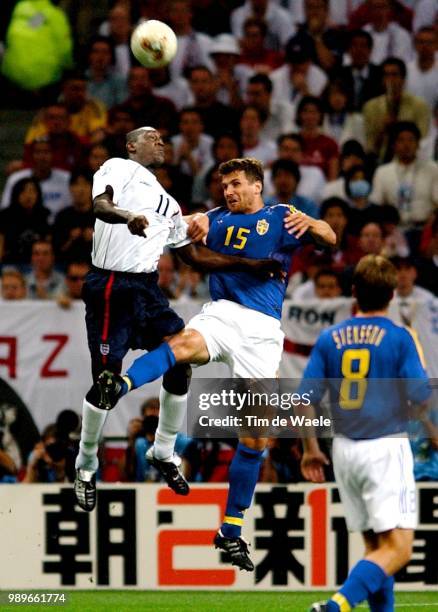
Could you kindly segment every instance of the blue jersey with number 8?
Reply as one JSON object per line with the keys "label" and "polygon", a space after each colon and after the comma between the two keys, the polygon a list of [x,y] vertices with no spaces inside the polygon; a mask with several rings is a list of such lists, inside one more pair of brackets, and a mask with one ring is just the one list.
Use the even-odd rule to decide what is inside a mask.
{"label": "blue jersey with number 8", "polygon": [[405,432],[409,415],[409,402],[419,403],[425,401],[431,393],[421,348],[413,332],[397,325],[385,317],[354,317],[324,331],[313,348],[300,388],[301,393],[310,393],[312,404],[318,404],[328,388],[330,396],[330,408],[334,426],[336,432],[355,439],[373,438]]}

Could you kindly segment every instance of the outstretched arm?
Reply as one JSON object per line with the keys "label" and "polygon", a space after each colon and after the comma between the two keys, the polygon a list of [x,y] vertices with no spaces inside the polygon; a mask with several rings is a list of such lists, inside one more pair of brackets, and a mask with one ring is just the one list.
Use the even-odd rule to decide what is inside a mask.
{"label": "outstretched arm", "polygon": [[199,270],[206,272],[217,270],[239,270],[253,273],[264,276],[282,278],[281,265],[278,261],[271,259],[251,259],[232,255],[228,255],[216,252],[198,243],[197,245],[189,244],[177,249],[176,252],[185,263],[194,267]]}
{"label": "outstretched arm", "polygon": [[109,224],[126,224],[129,230],[133,235],[137,235],[142,237],[146,237],[145,230],[148,225],[148,221],[144,215],[137,215],[129,211],[118,208],[112,200],[114,194],[113,189],[110,185],[106,185],[105,192],[95,197],[93,201],[93,210],[97,218]]}
{"label": "outstretched arm", "polygon": [[293,234],[296,238],[300,238],[307,230],[317,242],[325,246],[334,246],[336,243],[336,234],[329,225],[329,224],[324,221],[315,219],[306,214],[299,211],[295,212],[292,211],[287,213],[284,219],[284,224],[289,234]]}

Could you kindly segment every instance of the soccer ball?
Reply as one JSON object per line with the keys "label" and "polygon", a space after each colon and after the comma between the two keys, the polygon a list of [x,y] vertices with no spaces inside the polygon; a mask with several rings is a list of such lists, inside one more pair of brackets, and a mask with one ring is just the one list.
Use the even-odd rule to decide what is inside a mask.
{"label": "soccer ball", "polygon": [[166,66],[175,56],[177,49],[177,39],[175,34],[171,28],[163,22],[156,20],[148,20],[138,25],[134,30],[131,37],[131,50],[138,61],[144,66],[148,68],[160,68]]}

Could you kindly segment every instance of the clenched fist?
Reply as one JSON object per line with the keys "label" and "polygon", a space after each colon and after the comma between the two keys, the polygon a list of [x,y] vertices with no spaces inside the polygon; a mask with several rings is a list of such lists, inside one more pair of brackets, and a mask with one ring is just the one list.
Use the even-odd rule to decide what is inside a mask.
{"label": "clenched fist", "polygon": [[143,215],[139,215],[129,214],[127,224],[127,226],[131,234],[143,237],[146,237],[145,230],[149,224],[147,218]]}
{"label": "clenched fist", "polygon": [[188,225],[188,229],[187,233],[188,235],[194,243],[202,241],[207,235],[209,230],[209,220],[208,215],[202,213],[198,213],[191,216]]}

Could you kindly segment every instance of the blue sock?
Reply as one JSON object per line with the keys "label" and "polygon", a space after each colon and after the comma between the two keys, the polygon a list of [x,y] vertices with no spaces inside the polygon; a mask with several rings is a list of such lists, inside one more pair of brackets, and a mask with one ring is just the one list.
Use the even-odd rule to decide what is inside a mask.
{"label": "blue sock", "polygon": [[252,499],[258,479],[263,451],[259,451],[249,448],[243,444],[239,443],[229,469],[229,489],[225,514],[221,528],[223,536],[235,538],[240,536],[242,528],[244,512],[251,504]]}
{"label": "blue sock", "polygon": [[347,611],[366,599],[381,589],[388,577],[384,571],[375,563],[371,561],[363,559],[357,563],[351,571],[346,581],[339,591],[327,602],[327,611],[332,612]]}
{"label": "blue sock", "polygon": [[143,355],[135,360],[126,373],[132,383],[131,390],[139,387],[160,377],[168,370],[175,365],[176,361],[175,357],[168,343],[165,342],[155,349]]}
{"label": "blue sock", "polygon": [[381,588],[381,589],[368,597],[368,603],[369,603],[371,612],[393,612],[394,608],[394,583],[395,581],[393,576],[388,576]]}

